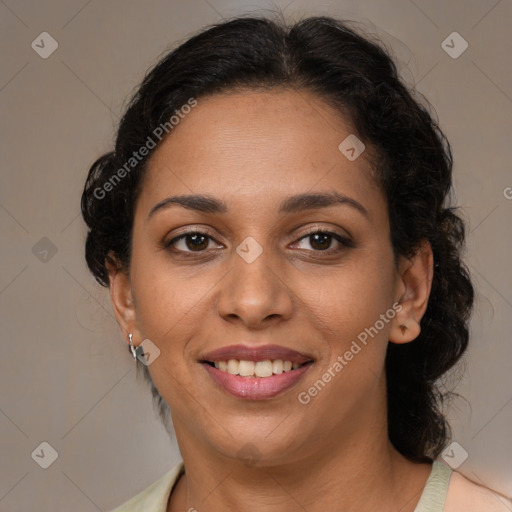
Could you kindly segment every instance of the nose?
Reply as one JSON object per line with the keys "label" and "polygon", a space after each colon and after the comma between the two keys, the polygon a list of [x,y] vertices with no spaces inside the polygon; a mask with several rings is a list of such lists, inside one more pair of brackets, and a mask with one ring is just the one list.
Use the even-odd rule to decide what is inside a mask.
{"label": "nose", "polygon": [[256,329],[264,329],[272,323],[290,319],[293,309],[293,296],[289,287],[285,282],[282,274],[276,266],[272,264],[271,259],[265,250],[257,259],[249,263],[236,253],[233,254],[233,263],[231,269],[223,280],[217,302],[218,313],[223,319],[232,323],[243,323],[247,328]]}

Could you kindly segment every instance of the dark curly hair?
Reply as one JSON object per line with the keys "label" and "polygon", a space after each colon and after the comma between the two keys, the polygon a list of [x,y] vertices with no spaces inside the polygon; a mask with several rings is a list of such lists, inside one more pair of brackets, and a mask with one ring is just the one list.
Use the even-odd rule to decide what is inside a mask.
{"label": "dark curly hair", "polygon": [[[284,22],[263,17],[238,17],[209,27],[195,35],[167,54],[147,74],[128,106],[119,126],[114,150],[96,160],[89,171],[81,200],[82,215],[89,228],[85,246],[88,268],[102,286],[109,286],[106,260],[125,271],[129,269],[134,208],[140,191],[146,163],[153,150],[133,163],[133,154],[145,145],[154,132],[191,99],[241,89],[282,87],[312,92],[332,106],[351,124],[356,134],[366,145],[373,172],[387,199],[392,245],[396,263],[399,255],[411,258],[426,239],[431,245],[435,262],[432,286],[427,308],[421,320],[421,333],[413,342],[402,344],[388,343],[386,365],[389,438],[398,451],[412,461],[430,462],[440,454],[450,434],[450,428],[442,412],[443,401],[453,393],[441,390],[439,379],[460,360],[467,347],[469,335],[468,324],[473,305],[474,292],[467,268],[461,260],[465,237],[465,223],[447,203],[452,183],[452,154],[450,145],[431,114],[428,102],[402,82],[388,50],[379,42],[362,35],[348,24],[329,17],[308,17],[290,26]],[[139,363],[150,386],[161,417],[167,425],[169,409],[151,380],[147,367]],[[133,169],[125,168],[128,161],[132,161]]]}

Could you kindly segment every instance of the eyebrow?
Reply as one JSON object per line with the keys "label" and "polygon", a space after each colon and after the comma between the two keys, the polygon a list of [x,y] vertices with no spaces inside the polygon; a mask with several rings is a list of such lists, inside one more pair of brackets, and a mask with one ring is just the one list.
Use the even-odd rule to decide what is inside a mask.
{"label": "eyebrow", "polygon": [[[361,203],[350,197],[333,191],[333,192],[304,193],[288,197],[280,205],[278,213],[292,213],[307,210],[319,209],[335,205],[345,205],[351,207],[356,210],[370,221],[370,216],[368,212]],[[174,205],[178,205],[184,208],[206,213],[213,213],[220,214],[227,213],[229,209],[224,201],[205,195],[180,195],[169,197],[161,201],[152,207],[148,215],[148,220],[157,212],[168,208]]]}

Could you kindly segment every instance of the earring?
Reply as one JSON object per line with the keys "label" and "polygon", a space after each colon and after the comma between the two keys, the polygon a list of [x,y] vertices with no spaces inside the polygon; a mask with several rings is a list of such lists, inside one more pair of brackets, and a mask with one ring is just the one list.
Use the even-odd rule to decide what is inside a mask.
{"label": "earring", "polygon": [[400,328],[402,332],[402,334],[405,334],[405,332],[407,328],[407,326],[402,324],[401,326],[400,324]]}
{"label": "earring", "polygon": [[130,333],[128,334],[129,340],[129,348],[134,358],[136,358],[136,351],[133,345],[133,337],[132,333]]}
{"label": "earring", "polygon": [[132,333],[128,333],[129,341],[129,349],[136,360],[139,356],[144,355],[144,350],[141,344],[136,347],[134,347],[133,342],[133,337]]}

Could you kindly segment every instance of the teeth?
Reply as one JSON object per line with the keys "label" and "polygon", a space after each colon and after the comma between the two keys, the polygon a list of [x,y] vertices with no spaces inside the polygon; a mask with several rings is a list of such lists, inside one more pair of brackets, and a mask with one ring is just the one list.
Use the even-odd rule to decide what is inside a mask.
{"label": "teeth", "polygon": [[264,361],[256,362],[255,367],[254,374],[258,377],[268,377],[273,375],[272,362],[273,361],[267,360]]}
{"label": "teeth", "polygon": [[240,361],[231,359],[227,363],[227,372],[233,375],[238,375],[239,371],[239,362]]}
{"label": "teeth", "polygon": [[239,372],[238,372],[240,376],[253,376],[254,374],[255,368],[255,364],[253,361],[249,361],[241,360],[239,363]]}
{"label": "teeth", "polygon": [[272,364],[272,370],[273,374],[281,374],[283,371],[283,361],[281,360],[274,360]]}
{"label": "teeth", "polygon": [[215,361],[214,363],[215,367],[224,372],[234,375],[238,375],[246,377],[251,377],[255,376],[260,378],[269,377],[273,375],[278,375],[282,373],[297,369],[301,366],[299,363],[289,361],[277,360],[267,360],[255,362],[253,361],[231,359],[227,361]]}

